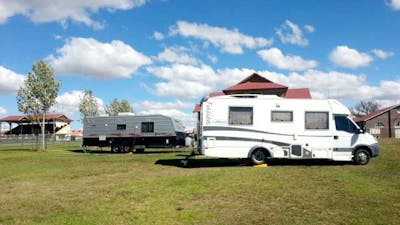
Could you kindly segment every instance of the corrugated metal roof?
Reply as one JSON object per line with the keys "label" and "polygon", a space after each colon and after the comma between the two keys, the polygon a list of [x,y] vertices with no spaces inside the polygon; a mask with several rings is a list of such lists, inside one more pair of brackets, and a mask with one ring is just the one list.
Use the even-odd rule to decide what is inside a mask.
{"label": "corrugated metal roof", "polygon": [[252,90],[260,90],[279,89],[287,89],[287,87],[276,83],[270,82],[266,83],[256,82],[248,82],[244,83],[240,83],[230,87],[224,90],[224,92],[229,91],[239,91],[247,90],[251,91]]}
{"label": "corrugated metal roof", "polygon": [[[1,119],[0,118],[0,122],[12,122],[16,123],[24,121],[28,121],[32,120],[28,117],[30,116],[24,116],[20,115],[18,116],[8,116]],[[54,120],[60,120],[68,122],[69,122],[73,121],[63,114],[57,113],[55,114],[46,114],[45,119],[45,120],[49,121]]]}

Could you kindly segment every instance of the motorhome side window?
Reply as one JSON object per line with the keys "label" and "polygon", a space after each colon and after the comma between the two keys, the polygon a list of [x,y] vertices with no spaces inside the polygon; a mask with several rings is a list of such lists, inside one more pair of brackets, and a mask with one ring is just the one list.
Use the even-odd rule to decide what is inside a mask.
{"label": "motorhome side window", "polygon": [[329,129],[329,116],[328,112],[305,112],[305,129],[309,129],[313,130],[318,129],[316,130],[325,129]]}
{"label": "motorhome side window", "polygon": [[126,124],[117,124],[117,130],[126,130]]}
{"label": "motorhome side window", "polygon": [[229,124],[232,125],[252,125],[253,123],[253,108],[251,107],[229,107]]}
{"label": "motorhome side window", "polygon": [[154,122],[142,122],[141,125],[141,131],[144,133],[150,133],[154,132]]}
{"label": "motorhome side window", "polygon": [[292,122],[293,120],[293,112],[291,111],[271,111],[271,121],[276,122]]}
{"label": "motorhome side window", "polygon": [[345,116],[335,116],[335,120],[336,130],[341,131],[343,131],[351,133],[356,133],[357,131],[357,127]]}

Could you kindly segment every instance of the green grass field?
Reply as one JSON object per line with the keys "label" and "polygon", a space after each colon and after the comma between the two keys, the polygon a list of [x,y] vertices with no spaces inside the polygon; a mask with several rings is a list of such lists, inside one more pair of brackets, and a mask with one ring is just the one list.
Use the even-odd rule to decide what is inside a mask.
{"label": "green grass field", "polygon": [[236,160],[209,159],[200,157],[192,161],[191,168],[179,168],[179,160],[189,153],[189,149],[155,149],[143,154],[111,154],[104,150],[83,154],[77,144],[50,145],[48,152],[37,152],[20,145],[0,145],[0,224],[230,224],[400,224],[400,140],[381,140],[381,155],[377,158],[373,158],[367,166],[356,166],[349,163],[339,163],[315,161],[275,161],[265,169],[244,165],[244,161]]}

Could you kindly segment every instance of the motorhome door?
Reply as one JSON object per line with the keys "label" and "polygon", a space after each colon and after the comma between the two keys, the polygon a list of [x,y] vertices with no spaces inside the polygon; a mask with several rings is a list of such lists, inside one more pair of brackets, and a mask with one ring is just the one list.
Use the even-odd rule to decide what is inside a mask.
{"label": "motorhome door", "polygon": [[347,155],[352,152],[354,146],[358,138],[358,129],[354,124],[347,116],[341,115],[334,115],[336,130],[334,131],[333,142],[333,151],[334,155],[338,156],[343,155],[343,156]]}

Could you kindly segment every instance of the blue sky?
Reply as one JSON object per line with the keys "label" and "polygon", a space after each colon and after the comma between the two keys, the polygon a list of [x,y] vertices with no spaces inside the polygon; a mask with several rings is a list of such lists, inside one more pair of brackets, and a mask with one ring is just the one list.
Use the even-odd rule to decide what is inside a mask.
{"label": "blue sky", "polygon": [[[400,103],[400,0],[340,1],[235,1],[139,0],[100,0],[96,1],[64,0],[0,0],[0,116],[19,114],[15,101],[16,91],[36,60],[45,59],[54,69],[57,80],[62,82],[57,103],[51,111],[65,113],[74,120],[79,120],[78,103],[83,89],[92,89],[102,107],[114,98],[127,99],[138,114],[161,113],[179,118],[189,127],[194,125],[193,106],[203,96],[211,92],[221,90],[238,82],[252,73],[256,72],[275,82],[294,88],[309,87],[313,98],[337,98],[350,107],[361,100],[376,100],[383,106]],[[81,123],[75,121],[72,128],[81,128]]]}

